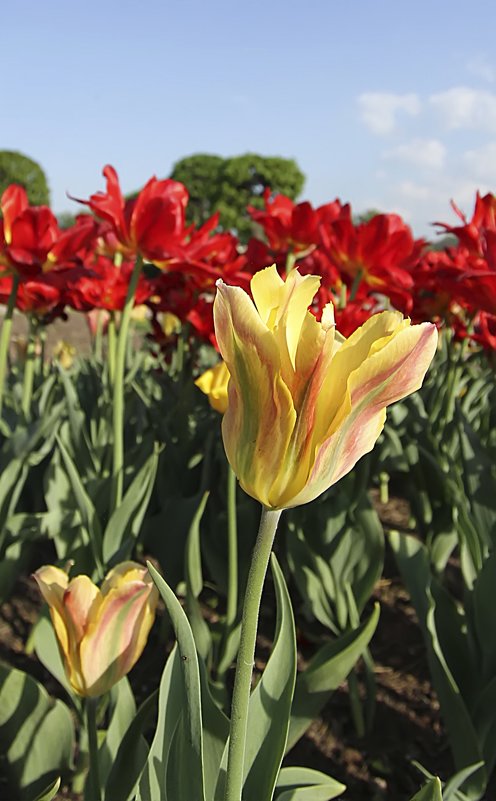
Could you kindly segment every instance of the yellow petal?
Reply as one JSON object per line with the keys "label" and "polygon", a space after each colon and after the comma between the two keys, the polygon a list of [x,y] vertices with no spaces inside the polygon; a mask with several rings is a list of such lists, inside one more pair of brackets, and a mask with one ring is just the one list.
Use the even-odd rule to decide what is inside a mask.
{"label": "yellow petal", "polygon": [[292,499],[294,506],[314,499],[352,469],[360,457],[372,449],[383,428],[386,416],[385,407],[418,389],[431,362],[437,346],[437,330],[431,323],[410,327],[400,327],[396,335],[390,338],[386,345],[363,361],[349,376],[343,408],[348,411],[344,416],[341,409],[336,418],[331,421],[327,438],[317,445],[316,460],[306,488]]}
{"label": "yellow petal", "polygon": [[275,319],[275,312],[280,304],[280,292],[284,285],[284,281],[279,275],[275,264],[257,272],[251,279],[250,286],[255,304],[261,319],[271,330]]}
{"label": "yellow petal", "polygon": [[274,337],[262,321],[248,295],[241,289],[227,286],[219,281],[214,310],[217,338],[231,377],[228,393],[228,407],[223,419],[222,428],[226,454],[244,489],[263,503],[269,505],[270,489],[285,454],[296,419],[296,415],[290,392],[281,377],[280,356]]}
{"label": "yellow petal", "polygon": [[128,560],[117,565],[108,572],[101,586],[101,593],[104,596],[113,588],[125,585],[127,583],[135,581],[146,581],[151,583],[151,578],[146,567],[132,560]]}
{"label": "yellow petal", "polygon": [[226,412],[228,401],[228,395],[229,371],[223,360],[212,368],[207,370],[195,381],[195,385],[209,398],[209,402],[213,409],[222,414]]}

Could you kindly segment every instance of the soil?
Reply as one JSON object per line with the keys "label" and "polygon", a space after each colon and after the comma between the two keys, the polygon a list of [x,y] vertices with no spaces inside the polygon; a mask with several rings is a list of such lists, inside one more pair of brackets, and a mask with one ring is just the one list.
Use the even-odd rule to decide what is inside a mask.
{"label": "soil", "polygon": [[[91,340],[89,328],[84,313],[69,312],[68,320],[58,319],[54,320],[47,328],[46,354],[51,357],[58,343],[63,342],[74,347],[80,355],[88,354],[91,347]],[[13,356],[17,356],[25,344],[28,331],[27,316],[15,311],[13,319],[11,344],[10,349]],[[3,318],[3,308],[0,313],[0,322]]]}

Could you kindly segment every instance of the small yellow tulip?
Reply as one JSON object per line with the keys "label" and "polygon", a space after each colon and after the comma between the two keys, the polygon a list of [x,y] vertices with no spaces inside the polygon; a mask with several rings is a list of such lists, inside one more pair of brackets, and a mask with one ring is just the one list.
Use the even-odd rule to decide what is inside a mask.
{"label": "small yellow tulip", "polygon": [[97,697],[106,692],[131,670],[143,651],[155,615],[158,593],[146,568],[134,562],[124,562],[112,569],[105,578],[100,589],[85,575],[80,575],[70,580],[67,573],[58,567],[49,565],[39,568],[34,574],[40,590],[48,605],[68,680],[75,692],[84,697]]}
{"label": "small yellow tulip", "polygon": [[53,356],[59,363],[63,369],[69,369],[73,364],[76,353],[76,348],[72,345],[64,340],[59,340],[56,344],[53,350]]}
{"label": "small yellow tulip", "polygon": [[220,361],[218,364],[204,372],[195,382],[196,386],[208,396],[211,407],[223,415],[227,409],[229,373],[225,363]]}
{"label": "small yellow tulip", "polygon": [[284,281],[273,266],[257,273],[250,282],[254,303],[242,288],[228,286],[220,280],[214,306],[215,331],[221,354],[229,371],[228,404],[222,423],[223,440],[228,459],[244,490],[269,509],[281,509],[306,503],[317,497],[352,469],[359,458],[372,449],[384,426],[387,406],[418,389],[436,350],[437,330],[431,323],[413,325],[398,312],[386,311],[373,316],[346,340],[336,332],[332,304],[326,305],[320,322],[307,310],[321,282],[318,276],[301,276],[295,268]]}

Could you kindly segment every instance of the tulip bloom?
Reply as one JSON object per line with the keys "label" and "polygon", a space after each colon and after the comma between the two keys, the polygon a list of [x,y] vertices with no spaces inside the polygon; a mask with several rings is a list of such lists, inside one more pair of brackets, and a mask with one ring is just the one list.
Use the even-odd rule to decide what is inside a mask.
{"label": "tulip bloom", "polygon": [[387,311],[374,315],[346,340],[335,329],[332,304],[326,305],[320,322],[307,310],[319,286],[320,278],[293,270],[284,282],[273,266],[257,273],[250,282],[254,303],[242,289],[219,282],[214,308],[215,329],[220,351],[229,371],[228,406],[222,423],[223,439],[228,459],[244,490],[267,508],[276,510],[306,503],[318,496],[351,470],[360,457],[372,449],[384,426],[387,405],[404,397],[419,388],[436,349],[437,329],[430,323],[412,326],[400,313]]}
{"label": "tulip bloom", "polygon": [[158,180],[153,176],[138,194],[136,198],[126,200],[122,194],[117,173],[112,166],[108,165],[102,170],[107,183],[106,192],[98,192],[92,195],[88,201],[78,201],[87,205],[95,215],[106,223],[102,236],[110,253],[121,252],[125,258],[134,258],[139,251],[146,260],[154,262],[166,259],[170,255],[169,250],[180,248],[185,236],[185,211],[188,200],[187,190],[182,184],[171,179]]}
{"label": "tulip bloom", "polygon": [[51,617],[57,638],[67,677],[74,691],[83,697],[96,697],[102,695],[130,671],[142,653],[154,618],[158,595],[146,568],[134,562],[124,562],[112,569],[107,575],[100,589],[85,575],[80,575],[70,580],[66,571],[54,566],[43,566],[35,572],[34,577],[45,600],[49,604]]}
{"label": "tulip bloom", "polygon": [[229,372],[224,362],[219,362],[218,364],[204,372],[195,382],[201,391],[208,396],[211,407],[223,415],[227,409],[228,401],[228,392]]}

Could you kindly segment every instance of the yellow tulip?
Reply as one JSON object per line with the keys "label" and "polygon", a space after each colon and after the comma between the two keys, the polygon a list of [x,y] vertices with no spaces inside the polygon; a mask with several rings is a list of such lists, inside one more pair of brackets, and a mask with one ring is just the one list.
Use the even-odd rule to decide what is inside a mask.
{"label": "yellow tulip", "polygon": [[351,470],[360,457],[372,449],[384,426],[387,406],[418,389],[436,350],[437,330],[431,323],[413,325],[398,312],[386,311],[373,316],[346,340],[335,329],[332,304],[326,305],[320,322],[307,310],[321,282],[318,276],[301,276],[295,268],[284,281],[273,266],[257,273],[250,282],[254,303],[241,288],[226,285],[220,279],[214,306],[215,331],[221,354],[229,371],[228,404],[222,423],[223,440],[228,459],[244,490],[270,510],[291,507],[312,501]]}
{"label": "yellow tulip", "polygon": [[85,575],[79,575],[70,580],[67,573],[58,567],[49,565],[41,567],[34,574],[40,590],[48,605],[68,680],[75,692],[84,697],[96,697],[102,695],[130,671],[142,653],[155,615],[158,593],[146,568],[134,562],[124,562],[112,569],[105,578],[100,589]]}
{"label": "yellow tulip", "polygon": [[70,369],[74,361],[74,358],[76,354],[76,348],[72,345],[64,340],[59,340],[56,344],[53,350],[53,356],[59,363],[63,369]]}
{"label": "yellow tulip", "polygon": [[208,396],[211,407],[223,415],[227,409],[228,397],[228,391],[229,373],[227,368],[225,362],[219,362],[218,364],[204,372],[194,383]]}

